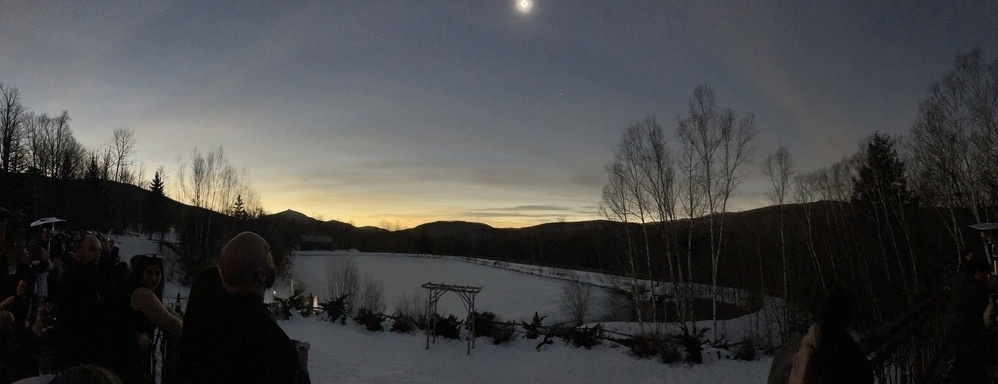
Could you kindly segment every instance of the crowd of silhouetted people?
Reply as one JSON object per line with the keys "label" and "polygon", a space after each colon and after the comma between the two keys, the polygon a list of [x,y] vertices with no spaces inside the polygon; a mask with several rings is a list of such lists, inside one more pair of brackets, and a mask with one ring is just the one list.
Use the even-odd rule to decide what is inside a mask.
{"label": "crowd of silhouetted people", "polygon": [[159,367],[164,376],[169,372],[173,383],[308,383],[307,347],[289,338],[274,322],[263,300],[264,292],[274,283],[277,273],[267,242],[255,233],[243,233],[230,240],[219,256],[219,266],[204,271],[192,285],[186,313],[163,304],[163,258],[155,254],[135,255],[123,262],[113,240],[96,232],[68,232],[54,234],[46,227],[30,238],[14,241],[17,264],[13,274],[0,273],[0,350],[0,383],[156,383],[156,337],[171,339],[176,348],[171,352],[172,363]]}

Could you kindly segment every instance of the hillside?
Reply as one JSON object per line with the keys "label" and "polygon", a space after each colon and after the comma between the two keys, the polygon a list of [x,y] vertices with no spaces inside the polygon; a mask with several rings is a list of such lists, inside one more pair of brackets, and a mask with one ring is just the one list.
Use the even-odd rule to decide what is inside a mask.
{"label": "hillside", "polygon": [[[450,221],[429,223],[395,232],[373,227],[358,228],[338,221],[320,221],[291,210],[242,221],[168,199],[165,217],[182,238],[197,238],[203,246],[195,252],[193,268],[210,263],[223,241],[242,230],[258,231],[269,240],[279,261],[295,248],[327,250],[350,249],[373,252],[455,255],[626,275],[631,273],[630,254],[634,254],[637,275],[670,281],[675,274],[691,275],[695,282],[709,283],[711,274],[709,217],[648,225],[648,248],[640,225],[607,221],[559,222],[523,228],[496,228],[480,223]],[[908,215],[911,225],[903,232],[878,228],[847,202],[820,202],[783,206],[785,235],[781,246],[779,206],[725,214],[724,240],[718,266],[719,284],[783,297],[784,268],[792,299],[805,307],[833,282],[881,293],[878,308],[896,301],[901,304],[924,289],[942,284],[949,275],[958,247],[935,209],[912,209]],[[105,181],[77,180],[62,181],[22,174],[0,174],[0,207],[25,214],[8,222],[8,238],[27,230],[27,223],[38,217],[57,216],[67,220],[62,229],[141,230],[143,208],[149,192],[138,187]],[[323,235],[330,241],[320,244],[302,244],[302,235]],[[974,223],[967,212],[952,213],[964,226]],[[979,245],[980,240],[965,232],[964,244]],[[669,257],[682,262],[670,268]]]}

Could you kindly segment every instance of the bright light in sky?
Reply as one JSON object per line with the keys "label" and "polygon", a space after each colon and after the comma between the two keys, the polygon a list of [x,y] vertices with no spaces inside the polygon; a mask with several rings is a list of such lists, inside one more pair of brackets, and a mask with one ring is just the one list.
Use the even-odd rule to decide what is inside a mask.
{"label": "bright light in sky", "polygon": [[519,12],[523,14],[529,14],[532,9],[533,5],[533,1],[531,0],[517,0],[516,3],[516,7]]}

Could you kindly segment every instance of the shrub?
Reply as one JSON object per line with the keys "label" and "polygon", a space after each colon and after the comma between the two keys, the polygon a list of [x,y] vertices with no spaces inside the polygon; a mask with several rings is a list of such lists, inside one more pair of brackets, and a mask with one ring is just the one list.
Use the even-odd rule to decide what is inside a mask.
{"label": "shrub", "polygon": [[521,323],[526,333],[526,338],[532,340],[536,338],[541,335],[542,321],[548,316],[539,316],[536,311],[530,324],[523,321]]}
{"label": "shrub", "polygon": [[738,346],[735,352],[734,358],[737,360],[751,361],[756,359],[757,355],[757,351],[754,345],[753,337],[746,336]]}
{"label": "shrub", "polygon": [[418,328],[415,320],[407,315],[397,313],[391,317],[392,321],[392,325],[390,331],[400,333],[409,333],[414,332]]}
{"label": "shrub", "polygon": [[384,312],[386,305],[383,296],[383,284],[379,281],[367,276],[364,280],[363,288],[358,305],[371,311],[376,312]]}
{"label": "shrub", "polygon": [[338,320],[345,325],[346,318],[348,317],[346,303],[348,295],[344,295],[332,300],[327,301],[319,304],[322,311],[324,313],[328,316],[329,321],[335,322]]}
{"label": "shrub", "polygon": [[307,301],[303,295],[303,291],[299,288],[294,290],[291,296],[286,299],[274,296],[274,304],[276,311],[276,318],[283,320],[288,320],[291,316],[291,311],[297,311],[299,312],[307,310]]}
{"label": "shrub", "polygon": [[503,343],[512,341],[514,339],[515,331],[515,325],[512,323],[502,323],[497,325],[496,330],[492,337],[493,343],[494,345],[498,345]]}
{"label": "shrub", "polygon": [[482,313],[473,313],[474,329],[475,337],[482,336],[487,337],[492,339],[495,345],[510,341],[513,339],[515,329],[514,325],[505,323],[498,316],[491,312],[484,312]]}
{"label": "shrub", "polygon": [[687,358],[684,352],[684,347],[673,339],[660,344],[659,355],[661,362],[668,364],[682,361]]}
{"label": "shrub", "polygon": [[474,329],[474,337],[484,336],[485,337],[491,337],[496,334],[498,328],[496,323],[501,320],[492,312],[484,312],[480,313],[474,312],[472,314]]}
{"label": "shrub", "polygon": [[351,259],[334,259],[327,267],[327,273],[328,289],[330,297],[338,297],[345,296],[346,300],[344,303],[344,312],[348,317],[356,306],[355,300],[359,297],[360,287],[360,277],[356,263]]}
{"label": "shrub", "polygon": [[446,319],[437,314],[434,314],[434,318],[436,323],[436,334],[442,337],[450,339],[460,339],[460,321],[453,315],[449,315]]}
{"label": "shrub", "polygon": [[598,324],[592,328],[588,327],[581,328],[577,327],[568,329],[562,337],[571,344],[577,347],[583,347],[590,350],[593,346],[601,344],[602,332],[602,327]]}
{"label": "shrub", "polygon": [[363,307],[358,310],[358,314],[354,319],[357,323],[365,326],[368,331],[377,332],[384,330],[382,323],[386,320],[386,316],[369,309]]}
{"label": "shrub", "polygon": [[639,358],[643,358],[658,355],[663,343],[660,341],[653,338],[647,338],[644,336],[635,336],[622,342],[623,344],[629,347],[632,355]]}
{"label": "shrub", "polygon": [[683,334],[676,336],[677,341],[684,347],[686,354],[687,362],[698,364],[702,363],[702,355],[703,345],[708,344],[704,334],[711,328],[705,327],[698,330],[694,328],[693,331],[683,326]]}
{"label": "shrub", "polygon": [[582,325],[585,321],[590,310],[592,299],[592,285],[576,281],[566,284],[563,288],[561,296],[561,306],[563,313],[571,319],[576,326]]}
{"label": "shrub", "polygon": [[416,294],[411,295],[407,292],[402,294],[395,304],[395,311],[391,317],[393,321],[392,331],[406,333],[419,329],[423,330],[427,329],[427,319],[426,315],[427,309],[427,304],[425,299]]}

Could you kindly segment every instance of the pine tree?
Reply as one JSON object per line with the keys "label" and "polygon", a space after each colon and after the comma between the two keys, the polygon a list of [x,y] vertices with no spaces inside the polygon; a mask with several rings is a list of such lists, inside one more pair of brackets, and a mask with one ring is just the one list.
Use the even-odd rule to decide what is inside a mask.
{"label": "pine tree", "polygon": [[160,232],[164,231],[166,221],[164,215],[164,204],[165,200],[164,183],[158,170],[150,184],[150,192],[147,196],[144,215],[144,224],[147,231],[151,236],[153,232]]}
{"label": "pine tree", "polygon": [[906,206],[914,203],[905,174],[905,165],[899,158],[896,150],[894,141],[887,135],[875,133],[871,139],[861,157],[861,163],[858,169],[858,177],[853,178],[853,190],[852,201],[867,208],[877,204],[888,204],[894,202],[898,202]]}
{"label": "pine tree", "polygon": [[245,208],[245,204],[242,199],[241,195],[237,195],[237,197],[232,209],[232,214],[236,219],[241,220],[247,220],[249,216]]}

